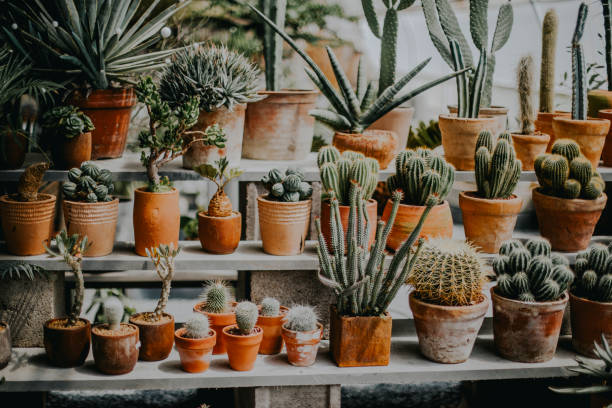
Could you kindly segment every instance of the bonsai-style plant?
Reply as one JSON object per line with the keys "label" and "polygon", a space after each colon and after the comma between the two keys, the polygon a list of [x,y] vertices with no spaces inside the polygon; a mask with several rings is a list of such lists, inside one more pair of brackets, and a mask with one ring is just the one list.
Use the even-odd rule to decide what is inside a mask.
{"label": "bonsai-style plant", "polygon": [[320,341],[323,334],[323,328],[322,324],[318,322],[317,314],[313,307],[304,305],[297,305],[290,308],[287,313],[281,328],[282,336],[286,346],[287,356],[289,363],[295,366],[302,367],[311,366],[315,361]]}
{"label": "bonsai-style plant", "polygon": [[208,317],[198,313],[194,313],[191,318],[186,321],[184,327],[176,330],[174,336],[174,340],[180,357],[182,370],[192,373],[198,373],[207,370],[210,365],[210,357],[217,338],[216,332],[210,328]]}
{"label": "bonsai-style plant", "polygon": [[234,309],[235,304],[234,299],[229,290],[228,283],[221,281],[208,281],[205,285],[200,297],[202,301],[194,306],[194,312],[205,314],[209,318],[211,327],[217,333],[217,337],[212,354],[222,354],[226,353],[226,347],[222,333],[224,327],[236,324]]}
{"label": "bonsai-style plant", "polygon": [[82,163],[91,159],[91,133],[95,128],[90,118],[76,107],[69,105],[64,106],[57,106],[46,112],[42,118],[42,127],[47,137],[52,148],[53,157],[56,167],[60,169],[67,169],[80,166]]}
{"label": "bonsai-style plant", "polygon": [[183,136],[183,142],[186,146],[191,143],[199,143],[200,149],[200,162],[203,164],[214,164],[214,162],[222,157],[225,157],[227,152],[227,138],[225,132],[225,130],[215,123],[215,124],[206,127],[203,131],[193,131],[193,127],[188,134]]}
{"label": "bonsai-style plant", "polygon": [[281,327],[284,321],[288,308],[281,306],[279,301],[274,298],[268,297],[263,299],[259,308],[259,316],[256,324],[263,329],[263,338],[259,350],[259,354],[268,355],[278,354],[281,351],[283,344],[281,333]]}
{"label": "bonsai-style plant", "polygon": [[225,327],[222,331],[227,350],[230,367],[237,371],[249,371],[253,368],[261,342],[263,338],[263,332],[262,328],[256,325],[259,313],[257,306],[252,302],[244,301],[237,304],[234,311],[236,321],[235,325]]}

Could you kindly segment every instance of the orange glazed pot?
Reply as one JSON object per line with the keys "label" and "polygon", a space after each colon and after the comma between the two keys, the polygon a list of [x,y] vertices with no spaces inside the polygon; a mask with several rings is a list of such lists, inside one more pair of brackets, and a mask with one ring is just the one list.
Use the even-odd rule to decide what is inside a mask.
{"label": "orange glazed pot", "polygon": [[[227,326],[235,325],[236,323],[235,315],[233,311],[233,307],[237,304],[233,303],[231,312],[225,313],[209,313],[204,311],[203,308],[206,302],[200,302],[193,307],[194,312],[201,313],[205,315],[209,318],[210,326],[216,333],[222,333],[223,329]],[[216,343],[213,350],[213,354],[225,354],[227,350],[223,335],[217,336]]]}
{"label": "orange glazed pot", "polygon": [[181,368],[185,371],[191,373],[199,373],[208,369],[210,365],[212,351],[217,339],[216,332],[211,329],[208,337],[197,339],[184,337],[186,329],[180,328],[174,332],[174,340],[176,348],[179,353],[181,364]]}
{"label": "orange glazed pot", "polygon": [[610,121],[606,119],[575,120],[570,118],[560,117],[553,118],[553,128],[557,139],[565,138],[574,140],[580,147],[581,153],[590,161],[594,170],[598,167],[604,145],[610,126]]}
{"label": "orange glazed pot", "polygon": [[[601,158],[602,158],[604,166],[612,166],[612,126],[606,138],[602,152]],[[612,121],[612,109],[606,109],[604,110],[600,110],[598,117],[603,119],[607,119]]]}
{"label": "orange glazed pot", "polygon": [[318,349],[323,333],[323,325],[317,322],[317,329],[306,332],[298,332],[287,329],[284,324],[281,328],[282,336],[286,346],[287,356],[289,363],[295,366],[301,367],[305,367],[313,365],[316,359]]}
{"label": "orange glazed pot", "polygon": [[263,338],[259,350],[259,354],[266,355],[272,355],[280,353],[283,346],[283,341],[281,333],[281,327],[286,314],[288,312],[288,308],[280,305],[280,312],[278,316],[264,316],[260,314],[257,321],[257,326],[261,327],[263,331]]}
{"label": "orange glazed pot", "polygon": [[538,112],[537,118],[534,123],[535,127],[535,131],[545,134],[548,134],[550,137],[546,150],[546,152],[550,153],[553,145],[557,138],[553,129],[552,122],[555,117],[570,117],[570,112],[557,111],[553,113],[543,112]]}
{"label": "orange glazed pot", "polygon": [[203,249],[207,252],[215,254],[229,254],[233,253],[239,244],[241,234],[242,218],[239,212],[234,211],[229,217],[215,217],[209,216],[204,212],[198,212],[198,234]]}
{"label": "orange glazed pot", "polygon": [[444,154],[446,161],[450,163],[458,170],[474,170],[474,154],[477,138],[479,133],[485,129],[494,133],[498,125],[498,119],[489,115],[481,115],[477,118],[459,118],[453,115],[439,115],[439,125],[442,137],[442,143],[444,150]]}
{"label": "orange glazed pot", "polygon": [[[329,201],[321,201],[321,231],[327,244],[328,249],[330,253],[334,253],[331,243],[331,207]],[[371,247],[375,240],[377,221],[377,202],[371,198],[366,205],[366,210],[368,214],[369,222],[369,228],[368,249]],[[350,210],[350,206],[340,205],[339,206],[340,217],[345,237],[345,253],[348,247],[346,236],[348,226],[348,222]]]}
{"label": "orange glazed pot", "polygon": [[63,367],[74,367],[83,365],[90,351],[90,339],[91,325],[88,320],[82,318],[78,319],[85,324],[81,326],[71,327],[51,327],[51,323],[63,320],[67,320],[67,318],[61,318],[59,319],[51,319],[46,322],[43,327],[43,340],[46,353],[49,360],[54,366]]}
{"label": "orange glazed pot", "polygon": [[386,169],[394,158],[399,146],[399,138],[393,131],[369,129],[360,134],[356,134],[339,132],[335,132],[332,143],[341,153],[347,150],[359,152],[366,156],[377,160],[381,169]]}
{"label": "orange glazed pot", "polygon": [[545,153],[551,136],[542,133],[525,135],[513,133],[511,135],[517,158],[522,162],[522,171],[530,171],[534,170],[534,162],[537,157],[538,156]]}
{"label": "orange glazed pot", "polygon": [[412,119],[414,114],[414,108],[410,107],[398,107],[389,112],[374,122],[369,128],[375,130],[382,130],[394,132],[398,137],[398,146],[395,152],[395,155],[406,148]]}
{"label": "orange glazed pot", "polygon": [[135,189],[134,196],[133,223],[135,240],[135,252],[141,256],[146,256],[145,248],[157,247],[161,244],[173,244],[174,248],[178,248],[178,242],[180,226],[179,193],[177,189],[173,188],[168,192],[164,192],[154,193],[146,191],[146,187]]}
{"label": "orange glazed pot", "polygon": [[310,223],[310,216],[312,200],[311,199],[294,202],[282,202],[265,199],[266,195],[262,195],[257,198],[260,230],[263,248],[264,252],[273,255],[285,256],[301,254],[304,250],[305,244],[308,234]]}
{"label": "orange glazed pot", "polygon": [[67,170],[73,168],[79,168],[83,162],[91,160],[92,144],[92,136],[91,132],[86,132],[72,138],[66,138],[64,137],[62,141],[54,143],[52,149],[52,155],[55,169]]}
{"label": "orange glazed pot", "polygon": [[142,317],[147,313],[138,313],[130,317],[129,322],[138,327],[140,340],[139,359],[143,361],[158,361],[165,360],[171,352],[174,341],[174,328],[175,324],[174,317],[166,313],[163,314],[163,318],[158,321],[148,321]]}
{"label": "orange glazed pot", "polygon": [[20,256],[38,255],[45,253],[45,245],[49,245],[50,240],[53,234],[56,196],[47,194],[39,194],[39,200],[31,202],[23,202],[14,200],[5,195],[0,197],[0,212],[2,219],[2,227],[8,252]]}
{"label": "orange glazed pot", "polygon": [[601,89],[596,90],[590,90],[587,95],[588,101],[588,108],[587,115],[590,117],[598,117],[598,112],[604,109],[608,109],[612,108],[612,91]]}
{"label": "orange glazed pot", "polygon": [[108,255],[112,252],[114,243],[118,214],[118,207],[119,201],[116,197],[113,201],[92,203],[64,200],[63,203],[63,212],[67,231],[69,235],[77,233],[81,236],[87,236],[90,245],[83,255],[87,257],[96,257]]}
{"label": "orange glazed pot", "polygon": [[254,329],[255,333],[247,335],[239,335],[231,334],[230,330],[237,329],[238,325],[232,325],[224,328],[222,332],[227,349],[228,358],[230,366],[233,370],[240,371],[250,371],[253,367],[256,360],[259,348],[263,338],[263,331],[260,326],[255,326]]}
{"label": "orange glazed pot", "polygon": [[127,331],[124,333],[106,333],[102,330],[108,329],[108,325],[104,324],[97,325],[91,330],[92,340],[92,349],[96,368],[102,373],[110,375],[116,375],[128,373],[132,371],[138,360],[140,342],[139,341],[139,330],[137,326],[126,323],[121,323],[122,329]]}
{"label": "orange glazed pot", "polygon": [[601,344],[603,334],[608,343],[612,342],[612,303],[606,303],[594,301],[576,296],[570,293],[570,307],[569,309],[571,318],[572,342],[574,349],[581,354],[591,358],[598,358],[594,352],[594,343]]}

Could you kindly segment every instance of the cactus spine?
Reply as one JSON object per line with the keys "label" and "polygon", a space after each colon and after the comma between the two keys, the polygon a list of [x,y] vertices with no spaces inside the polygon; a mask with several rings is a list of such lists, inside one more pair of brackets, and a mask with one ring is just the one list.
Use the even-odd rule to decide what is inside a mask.
{"label": "cactus spine", "polygon": [[111,296],[104,301],[103,307],[103,311],[105,319],[109,326],[109,329],[114,331],[119,329],[124,311],[123,305],[119,299],[115,296]]}
{"label": "cactus spine", "polygon": [[308,332],[317,329],[317,315],[313,307],[309,306],[293,306],[288,312],[285,319],[286,323],[283,325],[289,330],[300,332]]}
{"label": "cactus spine", "polygon": [[[272,27],[264,23],[263,28],[264,32],[263,37],[265,68],[266,89],[270,91],[277,91],[281,89],[281,78],[282,74],[281,69],[283,45],[282,38],[276,34]],[[259,0],[259,9],[271,20],[279,27],[284,27],[286,14],[287,0]]]}
{"label": "cactus spine", "polygon": [[535,109],[533,101],[533,87],[534,63],[533,58],[530,54],[521,58],[517,69],[520,117],[520,133],[524,135],[529,135],[534,133],[535,129],[534,125],[535,117]]}
{"label": "cactus spine", "polygon": [[579,10],[575,29],[571,44],[572,56],[572,119],[577,120],[587,120],[587,89],[586,66],[584,58],[584,53],[581,41],[584,32],[584,28],[588,12],[588,7],[586,3],[581,3]]}
{"label": "cactus spine", "polygon": [[497,142],[493,148],[492,135],[487,130],[480,133],[477,141],[475,159],[475,178],[478,190],[476,191],[480,197],[488,199],[507,198],[511,196],[519,180],[521,171],[521,162],[516,157],[513,147],[506,137],[500,136]]}
{"label": "cactus spine", "polygon": [[273,298],[268,298],[263,299],[261,306],[261,315],[271,317],[279,316],[280,312],[280,305],[279,301]]}
{"label": "cactus spine", "polygon": [[573,288],[573,292],[577,295],[594,301],[605,302],[612,302],[612,252],[609,247],[597,243],[591,245],[584,253],[585,257],[577,258],[574,266],[574,270],[577,279]]}
{"label": "cactus spine", "polygon": [[229,310],[232,300],[227,283],[222,281],[208,281],[205,285],[200,297],[205,303],[204,304],[203,310],[208,313],[224,313]]}
{"label": "cactus spine", "polygon": [[205,315],[198,313],[194,313],[191,318],[186,321],[185,326],[185,330],[184,337],[188,338],[197,339],[208,337],[210,332],[209,323],[209,319]]}
{"label": "cactus spine", "polygon": [[286,202],[296,202],[310,199],[313,190],[310,184],[304,181],[304,172],[300,169],[288,168],[283,176],[281,171],[277,169],[270,170],[268,174],[262,177],[261,181],[269,192],[267,198],[270,200]]}
{"label": "cactus spine", "polygon": [[239,330],[242,335],[249,335],[253,332],[259,313],[257,306],[253,303],[248,301],[245,301],[238,303],[235,309],[235,314],[237,326]]}
{"label": "cactus spine", "polygon": [[153,247],[145,250],[147,254],[151,259],[156,269],[158,275],[162,282],[162,287],[161,294],[154,312],[154,320],[160,320],[165,312],[165,311],[170,292],[172,281],[175,269],[175,259],[180,251],[180,247],[175,250],[172,243],[169,245],[162,244],[157,247]]}
{"label": "cactus spine", "polygon": [[546,14],[543,21],[542,34],[542,51],[540,77],[540,89],[539,112],[553,113],[555,110],[554,96],[555,98],[555,63],[558,23],[558,17],[555,9],[549,9]]}

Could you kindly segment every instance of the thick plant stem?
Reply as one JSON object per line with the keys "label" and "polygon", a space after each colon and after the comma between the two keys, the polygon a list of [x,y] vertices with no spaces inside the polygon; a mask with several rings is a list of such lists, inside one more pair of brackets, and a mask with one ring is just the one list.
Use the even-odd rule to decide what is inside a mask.
{"label": "thick plant stem", "polygon": [[75,326],[79,319],[82,309],[84,294],[84,280],[81,268],[80,258],[74,256],[68,255],[65,260],[70,267],[74,275],[76,281],[75,284],[75,295],[71,309],[68,322],[70,326]]}
{"label": "thick plant stem", "polygon": [[554,95],[555,83],[554,85],[556,47],[558,26],[558,17],[555,9],[549,9],[544,18],[542,32],[542,47],[540,77],[540,89],[539,112],[553,113],[555,109],[554,102]]}

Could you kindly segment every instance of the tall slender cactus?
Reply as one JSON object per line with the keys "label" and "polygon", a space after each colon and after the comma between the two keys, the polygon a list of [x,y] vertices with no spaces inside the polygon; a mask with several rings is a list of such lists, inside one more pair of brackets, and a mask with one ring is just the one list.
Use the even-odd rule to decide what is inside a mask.
{"label": "tall slender cactus", "polygon": [[581,3],[579,8],[577,20],[571,45],[572,55],[572,119],[577,120],[587,120],[587,90],[586,67],[583,48],[581,43],[588,11],[588,7],[586,3]]}
{"label": "tall slender cactus", "polygon": [[534,63],[533,58],[530,54],[521,58],[517,70],[517,78],[519,99],[520,123],[520,133],[524,135],[533,134],[535,129],[534,125],[535,115],[535,109],[533,101],[533,89]]}
{"label": "tall slender cactus", "polygon": [[[282,38],[276,34],[272,27],[264,23],[263,30],[264,34],[263,39],[265,67],[266,90],[271,91],[277,91],[281,89],[281,84],[282,74],[281,69],[283,45]],[[267,16],[279,27],[285,27],[287,0],[259,0],[259,9]]]}
{"label": "tall slender cactus", "polygon": [[608,88],[609,91],[612,91],[612,11],[612,0],[601,0],[603,10],[604,28],[605,50],[604,59],[605,57]]}
{"label": "tall slender cactus", "polygon": [[544,17],[542,31],[542,50],[540,76],[540,91],[539,112],[553,113],[555,109],[554,99],[555,93],[555,61],[558,25],[558,17],[555,9],[549,9]]}

